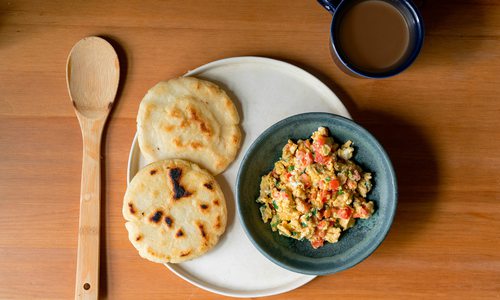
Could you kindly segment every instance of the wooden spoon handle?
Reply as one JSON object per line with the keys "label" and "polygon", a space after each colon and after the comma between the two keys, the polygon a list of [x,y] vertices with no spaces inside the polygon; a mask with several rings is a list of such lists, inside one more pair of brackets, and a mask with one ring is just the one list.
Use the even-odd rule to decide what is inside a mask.
{"label": "wooden spoon handle", "polygon": [[99,123],[80,119],[83,137],[83,151],[82,170],[79,231],[76,279],[75,299],[98,299],[99,270],[99,249],[100,217],[100,147],[102,127]]}

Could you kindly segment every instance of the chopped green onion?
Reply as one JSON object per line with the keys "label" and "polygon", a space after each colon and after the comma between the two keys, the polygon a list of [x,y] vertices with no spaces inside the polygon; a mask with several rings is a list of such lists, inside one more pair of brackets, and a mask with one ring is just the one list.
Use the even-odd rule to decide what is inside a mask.
{"label": "chopped green onion", "polygon": [[331,178],[329,176],[325,178],[325,181],[330,182],[331,180]]}
{"label": "chopped green onion", "polygon": [[312,213],[315,217],[317,213],[317,209],[315,208],[312,209]]}
{"label": "chopped green onion", "polygon": [[294,166],[292,165],[291,164],[288,168],[289,173],[290,172],[294,170]]}
{"label": "chopped green onion", "polygon": [[342,188],[339,188],[338,193],[338,195],[340,195],[344,194],[344,190],[343,192]]}
{"label": "chopped green onion", "polygon": [[307,224],[305,222],[301,222],[302,227],[307,227]]}
{"label": "chopped green onion", "polygon": [[274,199],[273,201],[273,205],[275,209],[278,209],[278,205],[276,203]]}

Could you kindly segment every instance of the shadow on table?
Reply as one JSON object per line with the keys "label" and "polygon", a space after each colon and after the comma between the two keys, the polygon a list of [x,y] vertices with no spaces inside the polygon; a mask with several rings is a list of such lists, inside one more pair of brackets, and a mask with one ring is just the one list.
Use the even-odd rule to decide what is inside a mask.
{"label": "shadow on table", "polygon": [[[100,230],[100,262],[99,285],[99,299],[107,298],[108,287],[107,278],[107,241],[106,236],[107,218],[108,206],[107,191],[106,168],[107,170],[106,156],[102,154],[101,159],[101,204],[100,219],[101,223]],[[113,121],[113,117],[117,108],[120,104],[122,94],[127,75],[128,67],[128,59],[123,47],[120,45],[119,40],[114,37],[105,35],[98,35],[110,43],[116,51],[120,65],[120,79],[114,103],[107,120],[103,132],[101,147],[101,153],[104,154],[106,153],[108,130],[110,125]]]}
{"label": "shadow on table", "polygon": [[[490,6],[477,3],[451,0],[425,0],[419,7],[423,18],[426,33],[423,47],[419,56],[411,68],[413,72],[422,69],[431,68],[436,65],[440,65],[444,64],[452,66],[466,63],[475,58],[473,54],[481,48],[481,43],[480,38],[489,34],[485,31],[492,27],[485,26],[485,16]],[[469,37],[464,40],[464,36]]]}
{"label": "shadow on table", "polygon": [[379,141],[388,153],[392,161],[397,176],[399,195],[396,216],[390,234],[387,238],[389,243],[385,243],[385,248],[393,246],[403,246],[412,240],[413,236],[426,226],[434,213],[438,192],[440,174],[435,152],[425,135],[419,127],[399,117],[386,112],[366,110],[360,111],[353,110],[351,113],[356,121],[371,132]]}
{"label": "shadow on table", "polygon": [[[3,28],[4,31],[6,29],[4,28],[5,19],[9,17],[7,15],[12,12],[14,5],[15,7],[15,2],[12,6],[13,3],[5,1],[0,1],[0,32]],[[0,40],[0,47],[6,46],[5,42],[7,39],[4,32],[4,34]],[[17,29],[16,28],[16,33],[20,33],[19,25]]]}

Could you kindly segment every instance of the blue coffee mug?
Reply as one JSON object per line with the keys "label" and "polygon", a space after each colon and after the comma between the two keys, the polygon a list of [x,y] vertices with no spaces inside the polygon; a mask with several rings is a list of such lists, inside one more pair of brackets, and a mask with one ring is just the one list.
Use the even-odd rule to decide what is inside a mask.
{"label": "blue coffee mug", "polygon": [[[408,27],[409,39],[408,47],[402,60],[390,68],[379,71],[367,70],[349,61],[349,55],[341,47],[338,34],[341,21],[346,12],[358,3],[363,2],[362,0],[317,0],[321,5],[333,15],[330,31],[330,45],[332,57],[337,65],[345,72],[356,77],[369,78],[385,78],[393,76],[400,73],[412,64],[421,50],[424,38],[424,26],[422,18],[416,6],[409,0],[376,0],[382,1],[390,5],[399,11],[405,20]],[[374,1],[372,0],[364,0],[365,1]]]}

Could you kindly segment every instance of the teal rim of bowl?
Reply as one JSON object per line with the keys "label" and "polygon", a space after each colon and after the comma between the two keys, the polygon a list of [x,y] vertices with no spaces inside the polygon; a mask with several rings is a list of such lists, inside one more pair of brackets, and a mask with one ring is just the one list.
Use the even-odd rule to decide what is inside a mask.
{"label": "teal rim of bowl", "polygon": [[[279,121],[268,128],[255,140],[247,150],[243,158],[239,168],[236,180],[236,205],[241,224],[247,237],[258,251],[272,262],[285,269],[298,273],[309,275],[327,275],[336,273],[353,267],[367,258],[380,246],[387,236],[389,232],[395,216],[398,199],[398,188],[396,175],[393,166],[389,157],[384,149],[375,137],[367,130],[352,120],[335,114],[322,112],[309,112],[291,116]],[[277,130],[287,126],[291,123],[303,121],[312,121],[323,118],[333,119],[343,125],[350,128],[354,128],[362,135],[370,140],[380,153],[388,171],[390,180],[388,183],[393,191],[393,203],[392,208],[388,213],[388,217],[376,236],[378,237],[373,243],[358,255],[341,265],[331,267],[326,270],[317,270],[313,268],[304,268],[294,266],[276,258],[266,251],[255,241],[250,232],[244,218],[240,202],[241,180],[243,170],[246,169],[249,162],[248,158],[260,144],[271,136]]]}

